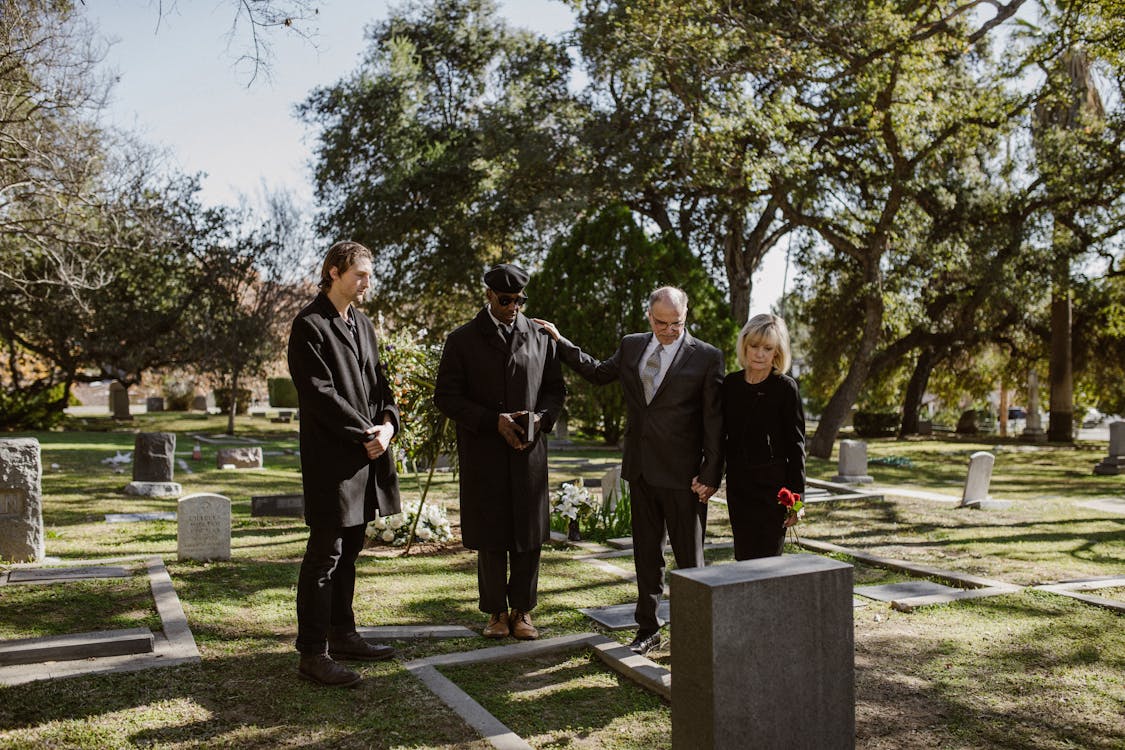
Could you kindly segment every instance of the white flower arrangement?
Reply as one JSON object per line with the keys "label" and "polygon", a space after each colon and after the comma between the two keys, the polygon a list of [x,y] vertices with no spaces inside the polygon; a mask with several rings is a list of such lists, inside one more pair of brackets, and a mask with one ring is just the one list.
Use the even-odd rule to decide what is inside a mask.
{"label": "white flower arrangement", "polygon": [[421,505],[421,517],[418,522],[415,534],[418,541],[427,542],[444,542],[452,539],[452,531],[444,509],[439,505],[428,503],[424,505],[419,501],[414,503],[404,505],[402,513],[385,517],[379,516],[368,526],[368,535],[377,541],[395,546],[404,546],[414,523],[414,519]]}
{"label": "white flower arrangement", "polygon": [[579,484],[564,483],[556,493],[550,509],[552,513],[566,518],[572,521],[583,520],[587,518],[597,511],[598,507],[597,503],[586,488]]}

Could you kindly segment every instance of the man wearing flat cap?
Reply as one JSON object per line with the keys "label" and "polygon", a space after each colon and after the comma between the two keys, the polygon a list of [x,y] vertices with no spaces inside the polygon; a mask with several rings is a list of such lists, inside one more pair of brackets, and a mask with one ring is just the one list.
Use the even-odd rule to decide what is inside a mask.
{"label": "man wearing flat cap", "polygon": [[456,424],[460,475],[460,510],[463,545],[478,552],[479,609],[490,617],[482,633],[489,638],[535,639],[538,635],[529,615],[536,604],[541,547],[549,537],[547,447],[541,433],[551,430],[564,403],[566,391],[554,340],[521,313],[528,300],[522,293],[530,277],[522,268],[507,263],[491,267],[484,276],[487,305],[469,322],[453,331],[446,340],[438,371],[433,401]]}

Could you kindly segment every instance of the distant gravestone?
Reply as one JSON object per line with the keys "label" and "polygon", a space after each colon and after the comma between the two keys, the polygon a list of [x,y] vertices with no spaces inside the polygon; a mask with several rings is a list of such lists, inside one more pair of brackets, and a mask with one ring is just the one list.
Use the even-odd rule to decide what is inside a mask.
{"label": "distant gravestone", "polygon": [[42,468],[39,442],[33,438],[0,439],[0,559],[15,562],[35,562],[45,557],[45,542],[42,515],[42,499],[41,486]]}
{"label": "distant gravestone", "polygon": [[1047,438],[1046,433],[1041,424],[1038,378],[1036,371],[1031,371],[1028,375],[1027,385],[1028,389],[1028,406],[1025,427],[1020,436],[1020,440],[1026,442],[1045,442]]}
{"label": "distant gravestone", "polygon": [[131,420],[130,408],[128,392],[126,387],[118,381],[113,381],[109,387],[109,402],[111,414],[113,419]]}
{"label": "distant gravestone", "polygon": [[259,445],[252,447],[219,448],[216,453],[216,465],[219,469],[230,467],[237,469],[264,468],[262,449]]}
{"label": "distant gravestone", "polygon": [[849,484],[873,483],[873,478],[867,474],[867,465],[866,442],[857,440],[842,440],[839,445],[838,474],[831,481]]}
{"label": "distant gravestone", "polygon": [[747,748],[829,748],[846,750],[855,746],[853,566],[819,555],[795,554],[675,571],[671,574],[672,682],[672,750],[743,750]]}
{"label": "distant gravestone", "polygon": [[286,516],[301,517],[304,513],[304,499],[302,494],[278,494],[280,495],[251,496],[251,516],[255,517],[262,516]]}
{"label": "distant gravestone", "polygon": [[1125,471],[1125,421],[1117,421],[1109,424],[1110,435],[1108,456],[1095,467],[1094,473],[1101,475],[1116,475]]}
{"label": "distant gravestone", "polygon": [[192,398],[191,409],[193,411],[208,412],[208,406],[207,397],[204,395],[196,395]]}
{"label": "distant gravestone", "polygon": [[146,397],[146,412],[163,412],[165,409],[165,405],[164,398],[159,396]]}
{"label": "distant gravestone", "polygon": [[201,493],[182,498],[178,502],[177,516],[178,522],[178,559],[207,561],[214,560],[229,560],[231,556],[231,500],[219,495]]}
{"label": "distant gravestone", "polygon": [[1010,503],[994,500],[989,495],[989,490],[995,459],[994,454],[984,451],[972,453],[961,502],[961,506],[988,509],[996,509],[1008,507]]}
{"label": "distant gravestone", "polygon": [[604,506],[611,510],[615,509],[621,493],[621,466],[617,465],[605,473],[601,479],[601,483],[602,501]]}
{"label": "distant gravestone", "polygon": [[182,487],[174,481],[174,468],[176,437],[174,433],[158,432],[141,432],[136,434],[133,458],[133,480],[125,489],[125,493],[129,495],[151,497],[174,497],[182,493]]}

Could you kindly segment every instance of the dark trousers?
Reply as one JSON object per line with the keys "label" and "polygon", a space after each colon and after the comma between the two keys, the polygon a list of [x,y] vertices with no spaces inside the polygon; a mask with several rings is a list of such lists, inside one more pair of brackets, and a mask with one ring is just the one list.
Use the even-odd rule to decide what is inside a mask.
{"label": "dark trousers", "polygon": [[735,560],[740,561],[781,555],[784,546],[785,530],[784,526],[785,510],[776,500],[776,493],[772,496],[753,493],[733,492],[728,488],[727,494],[728,510],[733,533]]}
{"label": "dark trousers", "polygon": [[703,530],[706,524],[707,504],[699,502],[698,497],[691,489],[676,489],[650,486],[643,478],[629,483],[632,520],[634,559],[638,591],[635,617],[639,631],[656,631],[663,623],[658,619],[657,609],[663,593],[665,572],[665,530],[672,547],[677,568],[683,569],[703,566]]}
{"label": "dark trousers", "polygon": [[479,550],[477,560],[478,576],[479,610],[489,614],[494,614],[512,609],[529,612],[536,606],[541,547],[521,552],[500,550]]}
{"label": "dark trousers", "polygon": [[349,527],[311,528],[305,554],[300,568],[297,590],[296,604],[298,624],[297,650],[302,653],[323,653],[326,648],[329,629],[348,633],[355,629],[355,619],[352,605],[356,578],[355,562],[364,545],[366,524]]}

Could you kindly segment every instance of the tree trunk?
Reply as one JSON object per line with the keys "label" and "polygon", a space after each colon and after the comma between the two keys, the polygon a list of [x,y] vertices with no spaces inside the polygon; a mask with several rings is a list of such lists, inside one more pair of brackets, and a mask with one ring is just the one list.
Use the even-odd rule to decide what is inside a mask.
{"label": "tree trunk", "polygon": [[883,316],[883,305],[880,285],[876,279],[870,284],[872,288],[865,301],[865,322],[859,345],[843,382],[837,387],[820,418],[816,432],[808,445],[807,453],[811,456],[826,459],[830,458],[835,440],[868,377],[876,348],[878,346]]}
{"label": "tree trunk", "polygon": [[926,388],[936,360],[936,354],[931,347],[924,347],[920,352],[905,393],[903,404],[903,413],[900,433],[900,437],[912,434],[918,434],[919,413]]}
{"label": "tree trunk", "polygon": [[1060,242],[1060,235],[1069,236],[1069,232],[1056,223],[1054,249],[1056,256],[1051,301],[1051,334],[1049,372],[1050,390],[1048,436],[1048,441],[1068,443],[1073,442],[1073,369],[1071,337],[1072,309],[1070,295],[1070,242]]}
{"label": "tree trunk", "polygon": [[237,368],[232,372],[230,400],[228,415],[228,422],[226,434],[234,436],[235,432],[235,419],[237,408],[239,373]]}

